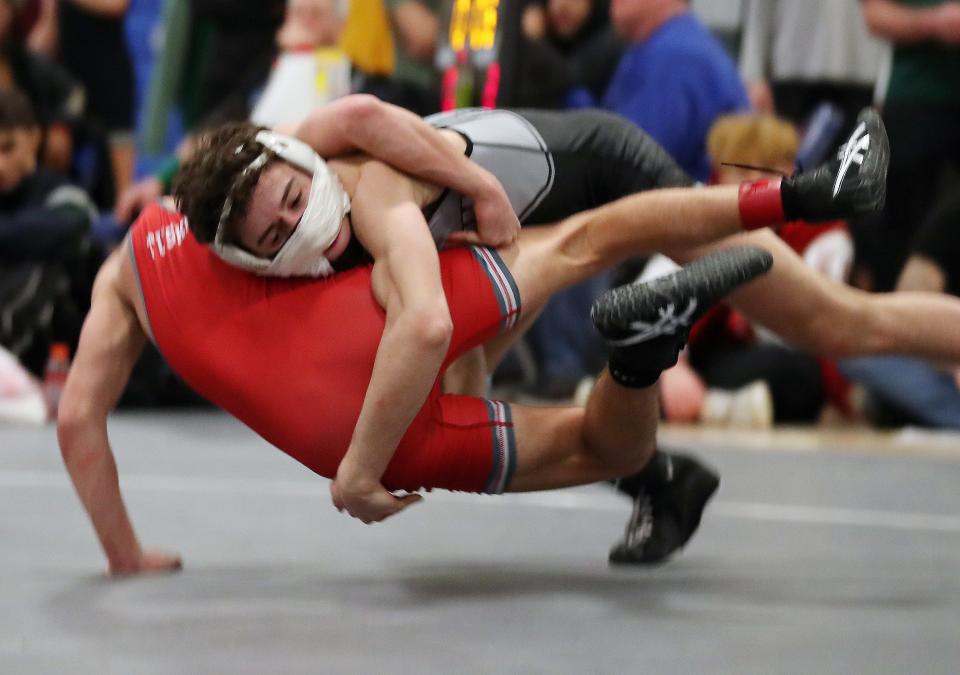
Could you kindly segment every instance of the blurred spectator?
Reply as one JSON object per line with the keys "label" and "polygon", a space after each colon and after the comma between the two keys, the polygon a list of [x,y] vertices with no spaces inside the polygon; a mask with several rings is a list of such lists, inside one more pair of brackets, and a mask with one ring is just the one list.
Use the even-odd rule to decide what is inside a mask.
{"label": "blurred spectator", "polygon": [[[613,0],[610,13],[616,32],[629,43],[602,98],[603,107],[623,115],[645,130],[662,145],[686,171],[700,180],[706,180],[711,172],[705,146],[706,133],[715,118],[725,112],[748,108],[746,93],[731,59],[722,46],[693,15],[684,0]],[[595,336],[584,318],[590,302],[610,279],[604,276],[573,289],[553,300],[531,334],[531,341],[540,362],[539,385],[542,393],[552,396],[565,396],[572,392],[580,375],[593,364],[586,363],[588,355],[597,353],[592,341]],[[597,97],[584,85],[568,96],[574,106],[597,106]],[[619,276],[635,276],[634,265],[628,264]],[[568,31],[575,22],[568,18],[563,19]]]}
{"label": "blurred spectator", "polygon": [[395,69],[389,78],[368,78],[363,87],[363,91],[424,116],[439,111],[439,75],[434,63],[440,28],[440,21],[445,5],[443,0],[385,0],[391,23],[395,48]]}
{"label": "blurred spectator", "polygon": [[20,33],[17,13],[18,3],[13,0],[0,0],[0,90],[19,89],[28,97],[41,130],[40,155],[42,163],[50,169],[66,174],[70,170],[73,152],[73,130],[84,109],[84,93],[82,87],[59,66],[43,56],[28,51]]}
{"label": "blurred spectator", "polygon": [[[689,348],[675,368],[667,371],[661,379],[662,407],[667,420],[678,422],[701,422],[740,426],[766,427],[773,422],[811,423],[818,418],[824,403],[831,397],[845,412],[847,387],[832,362],[794,350],[769,333],[752,327],[743,316],[723,306],[710,311],[693,329]],[[724,166],[723,162],[766,167],[787,173],[792,172],[799,141],[796,130],[789,122],[767,115],[744,114],[721,117],[713,126],[708,137],[708,151],[713,161],[716,182],[735,185],[760,176],[758,172],[740,167]],[[842,222],[819,225],[795,222],[782,226],[779,235],[813,267],[832,280],[845,281],[853,255],[853,246]]]}
{"label": "blurred spectator", "polygon": [[246,100],[238,101],[238,105],[249,106],[249,94],[265,80],[277,53],[276,34],[283,21],[287,3],[283,0],[189,0],[194,21],[203,22],[211,29],[210,41],[206,54],[200,88],[199,105],[196,112],[198,120],[206,118],[215,110],[223,110],[224,102],[247,95]]}
{"label": "blurred spectator", "polygon": [[37,375],[42,369],[51,343],[64,340],[75,347],[83,312],[89,299],[89,284],[93,271],[87,264],[90,252],[89,229],[95,212],[88,196],[61,177],[37,165],[37,155],[41,134],[27,98],[18,91],[0,92],[0,262],[0,342]]}
{"label": "blurred spectator", "polygon": [[113,182],[104,206],[111,206],[112,198],[132,182],[134,163],[133,127],[134,123],[134,84],[133,67],[124,32],[124,18],[130,0],[40,0],[38,17],[29,37],[30,46],[57,60],[85,89],[88,133],[92,139],[106,139],[109,158],[104,158],[105,172]]}
{"label": "blurred spectator", "polygon": [[894,42],[893,60],[884,98],[884,119],[890,139],[891,154],[886,205],[881,225],[868,230],[864,256],[873,273],[875,290],[891,290],[907,256],[918,224],[922,222],[941,190],[947,169],[960,167],[960,7],[960,3],[925,0],[864,0],[862,4],[867,24],[873,33]]}
{"label": "blurred spectator", "polygon": [[527,43],[523,53],[522,72],[516,105],[520,107],[551,108],[565,108],[571,90],[581,87],[586,88],[593,100],[601,99],[624,49],[609,23],[609,9],[607,0],[547,0],[529,5],[524,12],[522,22],[523,33]]}
{"label": "blurred spectator", "polygon": [[[526,43],[523,53],[522,72],[516,105],[525,107],[564,108],[570,98],[574,104],[582,88],[593,98],[601,98],[624,48],[610,26],[608,3],[604,0],[547,0],[529,5],[523,15],[523,30]],[[580,380],[596,370],[595,355],[602,353],[592,326],[585,320],[590,304],[608,285],[608,275],[601,276],[559,293],[551,299],[525,338],[536,362],[536,381],[531,383],[537,395],[549,398],[567,398],[572,395]]]}
{"label": "blurred spectator", "polygon": [[739,66],[754,108],[758,112],[778,114],[799,125],[805,124],[818,103],[831,102],[841,110],[847,123],[855,119],[860,109],[871,104],[885,45],[869,35],[858,3],[832,0],[746,0]]}
{"label": "blurred spectator", "polygon": [[289,0],[286,19],[278,32],[277,39],[280,52],[261,95],[255,103],[250,119],[258,124],[273,126],[295,124],[317,107],[351,92],[351,65],[344,52],[337,47],[344,25],[347,4],[342,0]]}
{"label": "blurred spectator", "polygon": [[[715,119],[725,113],[750,108],[746,93],[733,62],[723,47],[689,10],[685,0],[612,0],[611,16],[615,29],[629,44],[602,99],[602,107],[625,116],[653,136],[687,172],[699,180],[706,180],[711,172],[705,145],[707,132]],[[590,103],[588,95],[581,102]]]}
{"label": "blurred spectator", "polygon": [[250,101],[267,76],[276,53],[275,34],[283,20],[285,0],[172,0],[166,0],[163,14],[163,46],[157,55],[149,81],[142,126],[143,145],[148,153],[163,153],[174,106],[181,113],[184,129],[189,132],[202,119],[210,119],[216,109],[220,122],[244,118],[249,112]]}
{"label": "blurred spectator", "polygon": [[[941,428],[960,429],[960,372],[957,364],[941,366],[920,359],[887,356],[844,360],[841,366],[845,374],[866,388],[873,398],[874,405],[866,407],[875,422],[882,424],[913,424]],[[960,193],[954,191],[945,197],[920,227],[911,253],[897,282],[897,291],[924,291],[960,295],[960,237],[956,236],[960,222]]]}
{"label": "blurred spectator", "polygon": [[[259,81],[254,80],[255,68],[249,72],[237,91],[198,124],[202,128],[225,122],[253,117],[259,123],[270,125],[294,122],[315,106],[349,93],[349,60],[336,46],[343,27],[345,4],[340,0],[289,0],[290,11],[277,31],[276,37],[279,53],[272,70],[268,68]],[[180,160],[192,151],[192,137],[188,136],[179,146],[176,156],[169,158],[156,173],[139,181],[119,197],[113,214],[118,223],[129,224],[143,206],[167,192]]]}
{"label": "blurred spectator", "polygon": [[47,418],[47,408],[39,382],[26,371],[22,367],[12,354],[0,346],[0,426],[11,423],[41,425]]}

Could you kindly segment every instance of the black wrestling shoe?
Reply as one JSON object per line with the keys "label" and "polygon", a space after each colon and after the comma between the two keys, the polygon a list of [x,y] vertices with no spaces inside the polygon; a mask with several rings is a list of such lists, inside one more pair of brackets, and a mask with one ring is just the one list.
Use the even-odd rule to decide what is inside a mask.
{"label": "black wrestling shoe", "polygon": [[872,213],[882,209],[886,193],[886,180],[890,154],[888,138],[879,113],[868,107],[859,113],[854,131],[838,151],[837,156],[812,171],[802,172],[784,179],[781,184],[781,195],[784,215],[787,221],[801,219],[813,222],[845,218]]}
{"label": "black wrestling shoe", "polygon": [[616,489],[633,500],[633,511],[628,521],[623,539],[610,550],[609,559],[610,564],[652,565],[664,562],[673,554],[685,546],[697,529],[706,505],[719,486],[719,475],[692,457],[681,454],[658,451],[647,468],[636,474],[616,481]]}
{"label": "black wrestling shoe", "polygon": [[639,388],[650,386],[656,381],[662,371],[676,364],[679,352],[685,344],[692,324],[711,306],[739,286],[768,271],[773,263],[772,255],[764,249],[753,247],[737,247],[720,250],[702,257],[673,274],[647,282],[628,285],[609,290],[595,301],[591,309],[591,319],[611,348],[609,370],[614,380],[623,386]]}

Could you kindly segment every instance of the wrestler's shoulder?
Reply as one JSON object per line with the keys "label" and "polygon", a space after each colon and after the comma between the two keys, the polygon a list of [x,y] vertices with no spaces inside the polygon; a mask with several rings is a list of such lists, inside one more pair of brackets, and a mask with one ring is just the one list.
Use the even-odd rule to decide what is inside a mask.
{"label": "wrestler's shoulder", "polygon": [[147,204],[140,213],[131,226],[129,230],[134,231],[142,227],[168,223],[177,220],[183,219],[185,217],[178,212],[171,197],[164,197]]}

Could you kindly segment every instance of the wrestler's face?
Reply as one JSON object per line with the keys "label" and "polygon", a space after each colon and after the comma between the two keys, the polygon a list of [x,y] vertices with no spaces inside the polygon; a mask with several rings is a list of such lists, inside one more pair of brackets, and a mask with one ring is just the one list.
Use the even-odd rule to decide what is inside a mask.
{"label": "wrestler's face", "polygon": [[0,130],[0,192],[7,193],[16,189],[25,179],[36,171],[37,161],[36,157],[39,141],[39,130],[35,128],[14,128]]}
{"label": "wrestler's face", "polygon": [[251,196],[245,217],[239,224],[237,238],[244,249],[262,258],[272,258],[296,229],[304,212],[310,192],[311,176],[284,161],[274,161],[264,170]]}

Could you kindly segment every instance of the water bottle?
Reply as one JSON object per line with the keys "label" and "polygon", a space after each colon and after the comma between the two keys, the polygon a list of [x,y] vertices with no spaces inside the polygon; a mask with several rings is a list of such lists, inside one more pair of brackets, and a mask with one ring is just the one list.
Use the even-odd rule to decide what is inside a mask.
{"label": "water bottle", "polygon": [[59,342],[51,345],[44,376],[42,387],[48,413],[49,420],[56,420],[58,407],[65,385],[70,365],[70,352],[67,343]]}

